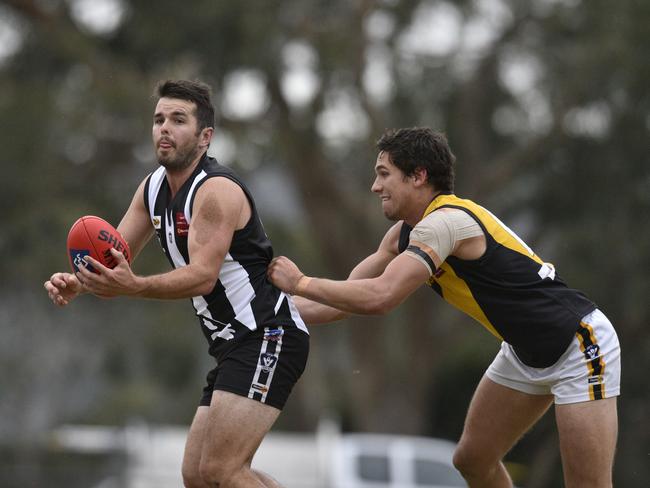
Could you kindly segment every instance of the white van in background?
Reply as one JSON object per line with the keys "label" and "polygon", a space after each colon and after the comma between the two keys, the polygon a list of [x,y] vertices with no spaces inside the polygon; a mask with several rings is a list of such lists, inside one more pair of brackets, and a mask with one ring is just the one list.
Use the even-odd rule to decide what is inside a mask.
{"label": "white van in background", "polygon": [[321,422],[315,435],[271,432],[263,442],[252,463],[253,467],[272,474],[286,488],[455,488],[468,486],[453,466],[452,461],[455,444],[445,440],[425,437],[364,433],[341,433],[336,423],[326,420]]}
{"label": "white van in background", "polygon": [[[253,468],[267,472],[287,488],[454,488],[467,486],[452,464],[452,457],[455,445],[451,442],[435,438],[365,433],[341,433],[337,424],[331,421],[323,421],[315,433],[270,432],[262,443],[252,463]],[[105,478],[90,488],[177,488],[182,485],[181,464],[187,431],[186,427],[137,425],[121,429],[108,427],[84,426],[64,426],[53,432],[53,444],[59,448],[97,455],[101,452],[120,453],[127,458],[124,471]]]}
{"label": "white van in background", "polygon": [[455,447],[454,443],[444,440],[422,437],[370,434],[346,434],[341,436],[338,448],[334,453],[332,471],[332,487],[349,488],[449,488],[466,487],[467,485],[452,463],[452,458]]}

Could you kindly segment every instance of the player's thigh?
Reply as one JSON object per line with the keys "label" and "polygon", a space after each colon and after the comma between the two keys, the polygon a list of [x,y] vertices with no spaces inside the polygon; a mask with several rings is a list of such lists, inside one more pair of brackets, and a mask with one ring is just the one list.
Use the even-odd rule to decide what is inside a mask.
{"label": "player's thigh", "polygon": [[534,395],[518,391],[499,384],[484,376],[477,387],[469,407],[462,436],[458,444],[457,456],[464,460],[468,459],[477,462],[493,462],[501,459],[527,430],[546,412],[553,400],[552,395]]}
{"label": "player's thigh", "polygon": [[202,447],[202,462],[204,466],[213,462],[218,462],[221,469],[236,469],[245,465],[249,465],[257,449],[279,415],[280,410],[255,400],[232,393],[216,389],[213,394],[211,405],[208,410]]}
{"label": "player's thigh", "polygon": [[555,410],[560,442],[560,446],[566,483],[567,488],[586,486],[597,488],[611,486],[611,475],[618,431],[617,408],[616,397],[606,399],[569,404],[556,405]]}

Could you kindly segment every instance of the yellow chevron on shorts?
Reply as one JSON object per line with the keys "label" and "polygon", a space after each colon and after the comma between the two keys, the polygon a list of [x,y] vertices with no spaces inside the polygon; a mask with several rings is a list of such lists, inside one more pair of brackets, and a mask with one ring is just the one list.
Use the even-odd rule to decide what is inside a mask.
{"label": "yellow chevron on shorts", "polygon": [[[605,368],[605,364],[601,354],[595,358],[587,361],[587,366],[590,378],[597,378],[597,383],[589,384],[589,394],[591,400],[606,398],[605,391],[605,386],[602,381]],[[590,346],[598,346],[597,341],[592,327],[588,324],[581,321],[580,328],[576,333],[580,345],[580,349],[584,354]]]}

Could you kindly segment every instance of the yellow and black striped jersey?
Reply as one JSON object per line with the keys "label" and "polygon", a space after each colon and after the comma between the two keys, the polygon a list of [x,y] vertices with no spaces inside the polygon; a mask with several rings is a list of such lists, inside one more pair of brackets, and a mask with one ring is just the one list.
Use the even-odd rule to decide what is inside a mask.
{"label": "yellow and black striped jersey", "polygon": [[[555,363],[566,349],[578,329],[581,318],[595,309],[596,305],[581,292],[568,287],[556,273],[553,265],[542,260],[512,231],[488,210],[470,200],[460,198],[453,194],[445,193],[437,196],[426,209],[423,217],[441,208],[455,208],[466,212],[478,223],[486,237],[486,252],[477,260],[463,260],[453,256],[448,256],[430,278],[429,285],[449,303],[475,319],[488,329],[493,335],[511,344],[522,361],[532,367],[547,367]],[[399,251],[403,252],[407,247],[411,227],[404,222],[400,234]]]}

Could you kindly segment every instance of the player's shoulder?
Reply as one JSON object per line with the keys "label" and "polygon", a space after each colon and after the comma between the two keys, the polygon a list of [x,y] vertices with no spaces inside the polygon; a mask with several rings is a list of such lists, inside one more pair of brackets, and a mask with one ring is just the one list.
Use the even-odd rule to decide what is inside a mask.
{"label": "player's shoulder", "polygon": [[455,207],[440,207],[429,213],[420,221],[430,221],[432,220],[449,218],[451,216],[466,215],[465,210]]}
{"label": "player's shoulder", "polygon": [[462,222],[464,223],[467,219],[472,220],[470,216],[463,210],[457,208],[443,207],[435,210],[426,215],[418,222],[414,228],[414,230],[419,231],[430,230],[435,228],[446,227],[452,228]]}
{"label": "player's shoulder", "polygon": [[217,202],[220,201],[237,200],[246,201],[246,195],[240,183],[225,175],[212,175],[205,179],[197,189],[195,198],[201,200],[206,199]]}
{"label": "player's shoulder", "polygon": [[205,155],[201,159],[199,163],[200,169],[206,173],[210,176],[225,176],[230,177],[236,179],[240,179],[235,170],[227,166],[221,164],[217,159],[210,156]]}
{"label": "player's shoulder", "polygon": [[207,188],[229,188],[236,192],[238,186],[241,191],[246,192],[246,186],[243,181],[233,169],[221,164],[214,158],[206,155],[202,159],[200,163],[200,168],[204,173],[200,186],[208,185]]}

